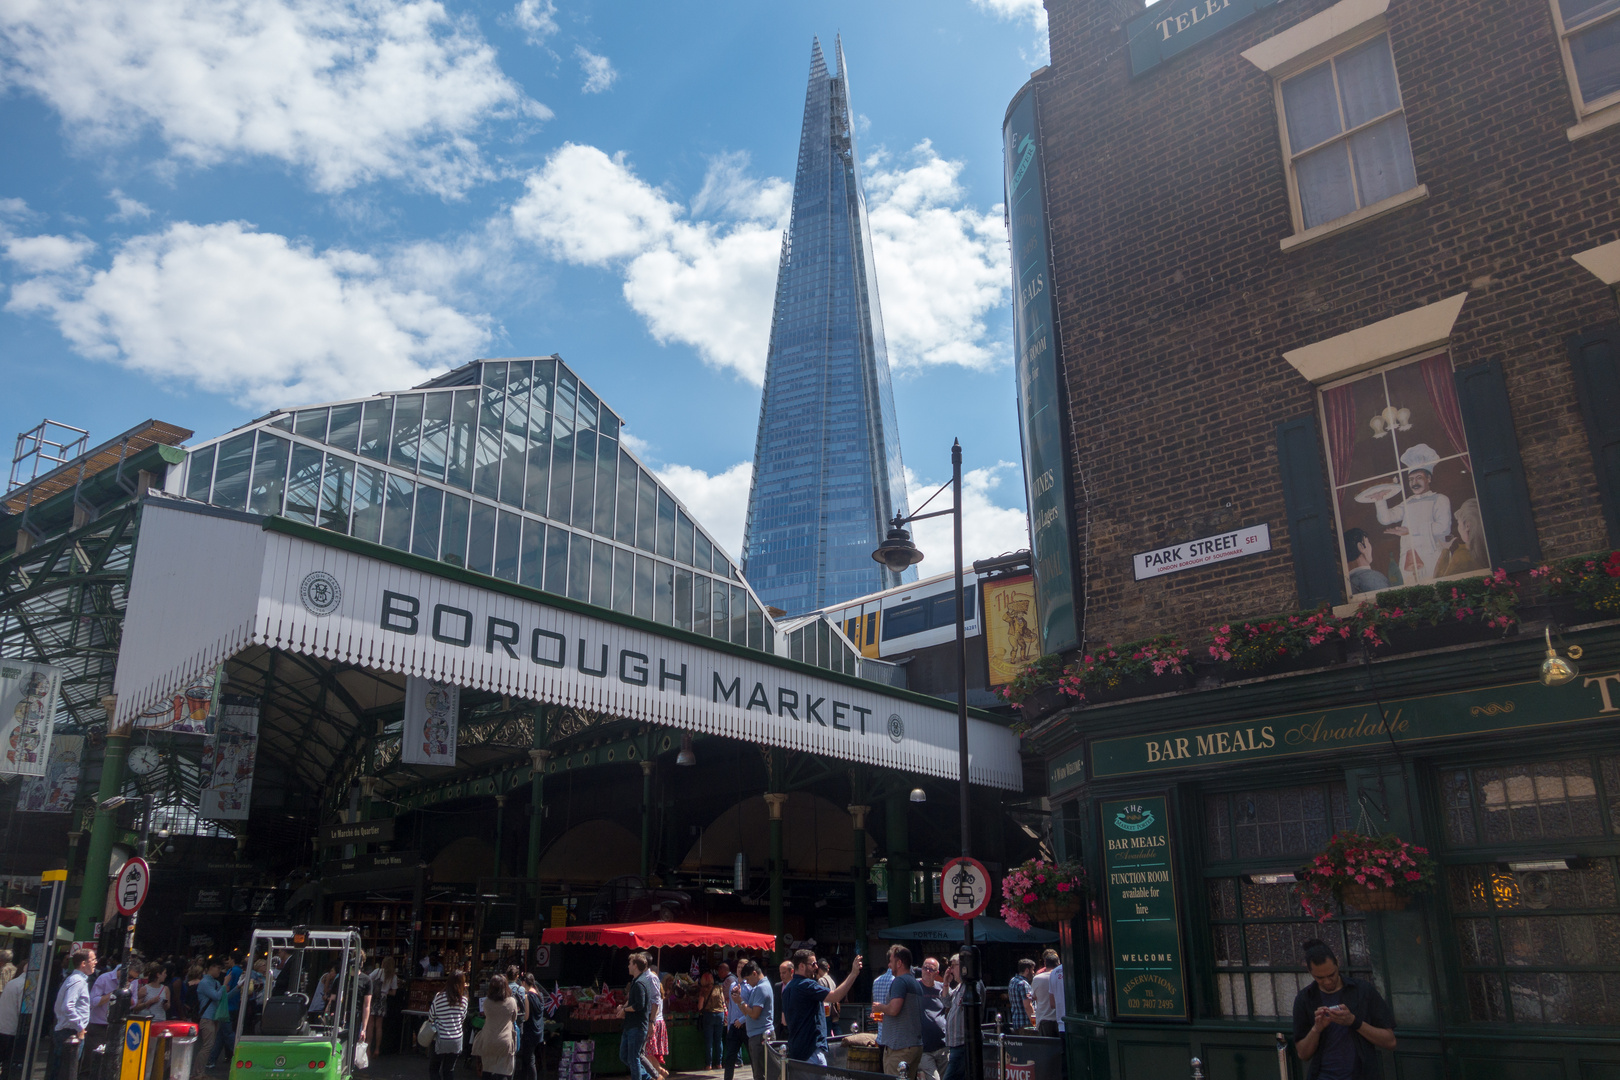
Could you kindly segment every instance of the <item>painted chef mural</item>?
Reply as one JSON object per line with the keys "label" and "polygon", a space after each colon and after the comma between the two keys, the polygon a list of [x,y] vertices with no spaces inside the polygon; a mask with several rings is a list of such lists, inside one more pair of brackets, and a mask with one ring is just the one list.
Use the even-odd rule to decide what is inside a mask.
{"label": "painted chef mural", "polygon": [[1349,596],[1366,595],[1384,588],[1424,584],[1490,567],[1449,354],[1441,353],[1361,376],[1325,389],[1321,395]]}

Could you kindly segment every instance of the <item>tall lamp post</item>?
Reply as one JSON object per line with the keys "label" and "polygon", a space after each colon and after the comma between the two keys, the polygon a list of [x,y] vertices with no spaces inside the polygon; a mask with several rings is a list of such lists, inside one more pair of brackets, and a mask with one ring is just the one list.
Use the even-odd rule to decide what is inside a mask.
{"label": "tall lamp post", "polygon": [[[960,832],[961,856],[971,857],[968,723],[966,688],[965,602],[962,534],[963,530],[961,473],[962,453],[959,441],[954,439],[951,454],[953,507],[925,513],[927,502],[910,516],[895,515],[885,540],[871,556],[898,575],[925,558],[903,526],[913,522],[952,514],[953,530],[956,612],[957,707],[958,711]],[[964,942],[961,954],[969,1080],[980,1080],[983,1076],[983,1052],[981,1034],[981,1003],[977,989],[980,975],[973,935],[973,920],[963,922]]]}

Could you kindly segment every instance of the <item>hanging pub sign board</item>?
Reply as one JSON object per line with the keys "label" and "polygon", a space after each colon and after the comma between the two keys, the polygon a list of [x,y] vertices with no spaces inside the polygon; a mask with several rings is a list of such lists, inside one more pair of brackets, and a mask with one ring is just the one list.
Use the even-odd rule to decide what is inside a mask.
{"label": "hanging pub sign board", "polygon": [[1201,538],[1151,551],[1132,554],[1134,577],[1138,581],[1205,566],[1272,550],[1268,524],[1261,523],[1225,533]]}
{"label": "hanging pub sign board", "polygon": [[1172,850],[1167,818],[1167,801],[1163,796],[1107,801],[1100,804],[1116,1017],[1127,1018],[1186,1018],[1187,1011]]}
{"label": "hanging pub sign board", "polygon": [[968,857],[959,857],[948,862],[942,867],[940,896],[942,906],[948,915],[964,921],[978,917],[984,913],[990,898],[990,876],[983,863]]}
{"label": "hanging pub sign board", "polygon": [[143,858],[133,857],[127,861],[117,874],[114,887],[115,906],[120,915],[131,916],[142,907],[150,889],[150,872],[148,864]]}

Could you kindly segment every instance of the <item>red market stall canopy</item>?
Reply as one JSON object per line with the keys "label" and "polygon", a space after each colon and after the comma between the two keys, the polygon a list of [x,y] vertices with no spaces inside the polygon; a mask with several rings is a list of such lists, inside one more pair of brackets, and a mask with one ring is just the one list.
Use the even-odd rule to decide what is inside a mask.
{"label": "red market stall canopy", "polygon": [[641,922],[636,923],[594,925],[544,929],[541,940],[545,944],[587,944],[621,948],[640,949],[671,947],[732,947],[774,951],[777,942],[772,934],[734,930],[726,928],[669,922]]}

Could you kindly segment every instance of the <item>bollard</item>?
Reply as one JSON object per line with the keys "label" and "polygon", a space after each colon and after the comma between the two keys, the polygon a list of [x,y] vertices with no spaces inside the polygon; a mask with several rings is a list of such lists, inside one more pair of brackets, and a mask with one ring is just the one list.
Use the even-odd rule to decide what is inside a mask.
{"label": "bollard", "polygon": [[1202,1069],[1202,1064],[1199,1058],[1195,1057],[1191,1059],[1192,1072],[1191,1074],[1192,1080],[1204,1080],[1204,1075]]}
{"label": "bollard", "polygon": [[1287,1056],[1287,1040],[1283,1033],[1277,1032],[1275,1036],[1279,1076],[1279,1080],[1290,1080]]}

